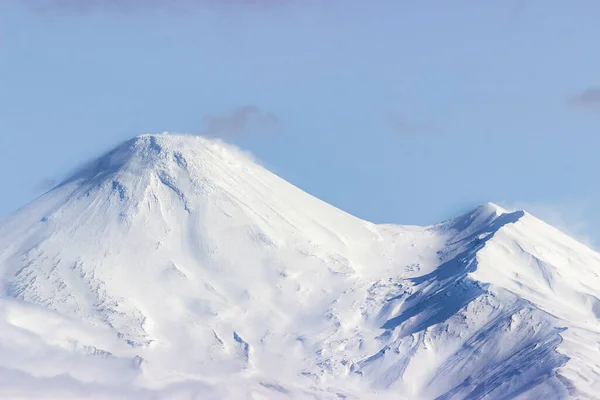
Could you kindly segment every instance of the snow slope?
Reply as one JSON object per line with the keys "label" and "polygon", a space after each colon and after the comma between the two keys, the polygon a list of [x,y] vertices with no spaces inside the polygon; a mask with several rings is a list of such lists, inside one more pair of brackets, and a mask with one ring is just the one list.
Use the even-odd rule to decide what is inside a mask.
{"label": "snow slope", "polygon": [[300,399],[379,398],[402,399],[593,398],[600,390],[600,255],[523,211],[509,212],[489,203],[457,218],[429,227],[376,225],[353,217],[309,195],[262,168],[248,156],[222,142],[192,136],[143,135],[129,141],[81,169],[69,179],[0,223],[0,398],[147,399]]}

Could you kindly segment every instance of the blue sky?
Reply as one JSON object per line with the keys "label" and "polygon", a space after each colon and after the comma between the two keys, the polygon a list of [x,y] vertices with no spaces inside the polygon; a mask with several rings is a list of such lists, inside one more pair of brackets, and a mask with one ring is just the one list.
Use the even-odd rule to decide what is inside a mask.
{"label": "blue sky", "polygon": [[252,130],[221,130],[218,135],[254,153],[268,168],[308,192],[351,213],[373,221],[424,225],[448,218],[486,201],[524,208],[591,244],[600,244],[599,177],[600,121],[600,4],[596,1],[522,0],[433,2],[332,0],[280,1],[155,1],[125,0],[119,8],[110,2],[41,0],[6,0],[0,4],[0,216],[4,216],[36,197],[54,180],[61,180],[73,167],[137,133],[166,131],[200,133],[249,111],[255,122]]}

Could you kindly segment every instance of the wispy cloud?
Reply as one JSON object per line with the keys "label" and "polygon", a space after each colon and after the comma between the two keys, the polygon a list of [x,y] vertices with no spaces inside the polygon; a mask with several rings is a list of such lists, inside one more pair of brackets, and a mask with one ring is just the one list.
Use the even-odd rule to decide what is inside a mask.
{"label": "wispy cloud", "polygon": [[389,113],[386,117],[385,121],[388,129],[394,133],[401,136],[408,136],[429,135],[436,132],[432,128],[419,125],[409,122],[405,119],[401,117],[397,114]]}
{"label": "wispy cloud", "polygon": [[287,3],[291,0],[20,0],[21,4],[36,11],[43,12],[63,12],[83,14],[97,12],[111,12],[122,13],[139,12],[160,10],[169,11],[187,11],[209,7],[220,7],[235,6],[257,8],[262,8],[274,6],[281,4]]}
{"label": "wispy cloud", "polygon": [[571,98],[569,102],[572,106],[583,109],[600,113],[600,87],[594,87],[586,89],[582,92]]}
{"label": "wispy cloud", "polygon": [[56,179],[50,178],[44,178],[39,182],[35,185],[33,189],[36,193],[45,192],[53,188],[57,183]]}
{"label": "wispy cloud", "polygon": [[410,135],[415,133],[415,129],[403,120],[396,116],[390,115],[387,119],[387,124],[389,129],[390,129],[395,133],[401,135]]}
{"label": "wispy cloud", "polygon": [[202,135],[211,137],[228,138],[235,137],[254,132],[262,133],[274,131],[279,125],[279,120],[274,114],[266,112],[254,105],[246,105],[234,109],[227,113],[220,115],[209,115],[204,118],[204,129]]}

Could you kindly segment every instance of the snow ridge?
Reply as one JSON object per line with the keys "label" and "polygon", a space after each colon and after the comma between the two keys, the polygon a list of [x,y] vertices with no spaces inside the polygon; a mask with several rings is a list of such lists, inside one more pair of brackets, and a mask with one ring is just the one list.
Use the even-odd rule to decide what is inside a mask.
{"label": "snow ridge", "polygon": [[191,398],[381,398],[474,399],[485,398],[593,398],[599,391],[600,359],[597,348],[600,338],[600,255],[525,212],[509,212],[489,202],[460,217],[428,227],[376,225],[354,217],[311,196],[265,170],[244,153],[220,141],[186,135],[140,135],[85,166],[49,192],[0,223],[0,271],[3,289],[0,305],[0,398]]}

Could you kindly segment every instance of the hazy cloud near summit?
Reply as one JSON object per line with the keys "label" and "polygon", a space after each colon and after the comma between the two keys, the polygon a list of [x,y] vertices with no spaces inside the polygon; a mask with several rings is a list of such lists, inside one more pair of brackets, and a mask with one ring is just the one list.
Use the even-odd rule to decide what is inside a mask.
{"label": "hazy cloud near summit", "polygon": [[279,126],[279,120],[275,115],[267,112],[254,105],[246,105],[234,109],[227,113],[219,115],[209,115],[204,117],[204,128],[201,134],[206,136],[224,138],[234,137],[254,132],[261,133],[269,132],[275,129]]}
{"label": "hazy cloud near summit", "polygon": [[56,179],[50,178],[45,178],[41,180],[33,187],[34,192],[38,193],[41,192],[45,192],[53,188],[57,183]]}
{"label": "hazy cloud near summit", "polygon": [[587,89],[575,96],[571,98],[569,103],[573,106],[578,108],[585,109],[596,112],[600,113],[600,87],[593,87]]}

